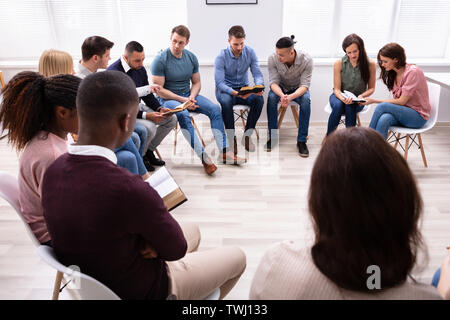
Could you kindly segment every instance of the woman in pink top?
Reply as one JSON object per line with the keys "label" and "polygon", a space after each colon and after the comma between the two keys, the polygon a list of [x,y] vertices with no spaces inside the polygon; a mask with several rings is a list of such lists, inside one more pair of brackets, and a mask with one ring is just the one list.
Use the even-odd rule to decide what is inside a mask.
{"label": "woman in pink top", "polygon": [[5,129],[8,129],[8,141],[19,151],[23,151],[20,157],[19,187],[20,191],[19,199],[22,213],[40,243],[50,244],[50,238],[44,218],[41,203],[41,185],[45,171],[59,156],[67,151],[66,141],[68,133],[77,133],[78,125],[76,106],[76,95],[81,79],[75,76],[66,74],[62,75],[57,75],[47,78],[38,73],[26,71],[18,74],[11,79],[3,92],[3,100],[0,110],[0,121]]}
{"label": "woman in pink top", "polygon": [[379,50],[378,57],[378,63],[381,69],[380,77],[393,94],[393,99],[379,100],[368,98],[365,104],[380,103],[375,110],[370,123],[370,128],[375,129],[387,139],[388,130],[392,126],[401,126],[411,128],[422,128],[429,118],[431,107],[429,103],[428,86],[424,75],[421,69],[414,65],[406,63],[406,57],[404,49],[398,43],[389,43]]}

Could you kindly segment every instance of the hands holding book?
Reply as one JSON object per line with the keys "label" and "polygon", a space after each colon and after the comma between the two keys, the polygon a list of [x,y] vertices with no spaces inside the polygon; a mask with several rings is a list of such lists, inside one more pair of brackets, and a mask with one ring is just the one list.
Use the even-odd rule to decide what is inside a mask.
{"label": "hands holding book", "polygon": [[256,85],[252,87],[249,86],[240,88],[239,91],[233,91],[232,95],[237,96],[241,97],[239,98],[247,99],[250,95],[254,94],[260,96],[261,96],[265,93],[264,92],[265,87],[262,85]]}
{"label": "hands holding book", "polygon": [[360,95],[358,97],[350,91],[344,90],[344,92],[341,92],[342,99],[340,100],[342,101],[346,104],[348,105],[350,104],[357,103],[360,105],[364,105],[368,104],[367,101],[368,100]]}

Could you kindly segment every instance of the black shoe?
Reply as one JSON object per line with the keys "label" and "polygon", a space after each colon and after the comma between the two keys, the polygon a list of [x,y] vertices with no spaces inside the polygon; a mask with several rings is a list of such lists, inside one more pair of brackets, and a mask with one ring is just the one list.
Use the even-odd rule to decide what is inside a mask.
{"label": "black shoe", "polygon": [[264,150],[268,152],[270,152],[272,148],[272,142],[270,138],[264,146]]}
{"label": "black shoe", "polygon": [[148,161],[151,165],[160,166],[164,166],[165,164],[165,162],[164,161],[159,159],[155,157],[154,152],[150,150],[148,150],[146,154],[145,154],[143,158]]}
{"label": "black shoe", "polygon": [[307,147],[305,142],[297,142],[298,152],[299,150],[299,155],[302,157],[308,157],[309,155],[309,151]]}
{"label": "black shoe", "polygon": [[147,161],[149,160],[145,158],[147,157],[143,157],[143,161],[146,168],[148,172],[156,171],[155,170],[155,169],[150,162],[151,161]]}
{"label": "black shoe", "polygon": [[275,148],[278,142],[278,138],[269,138],[265,145],[264,146],[264,150],[268,152],[271,152],[272,149]]}

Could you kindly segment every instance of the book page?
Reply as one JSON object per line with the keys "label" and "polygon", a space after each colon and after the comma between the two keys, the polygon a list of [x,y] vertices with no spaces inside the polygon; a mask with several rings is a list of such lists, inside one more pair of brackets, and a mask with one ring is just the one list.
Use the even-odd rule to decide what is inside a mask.
{"label": "book page", "polygon": [[146,180],[158,193],[161,197],[163,197],[178,188],[178,186],[165,167],[161,167],[160,169],[156,171]]}

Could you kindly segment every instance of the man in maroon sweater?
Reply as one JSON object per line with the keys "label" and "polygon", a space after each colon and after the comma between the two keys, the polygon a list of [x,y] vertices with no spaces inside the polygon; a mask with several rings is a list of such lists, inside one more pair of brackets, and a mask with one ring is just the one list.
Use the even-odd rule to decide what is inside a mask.
{"label": "man in maroon sweater", "polygon": [[172,218],[157,192],[137,175],[133,175],[116,165],[117,160],[113,150],[124,143],[130,136],[133,130],[138,110],[138,96],[133,82],[126,74],[116,71],[106,71],[87,76],[80,85],[76,102],[79,121],[79,134],[77,143],[69,146],[68,153],[61,156],[45,172],[42,187],[42,203],[46,222],[52,241],[52,245],[59,260],[66,265],[78,265],[81,271],[101,281],[123,299],[166,299],[169,295],[179,299],[202,299],[219,287],[222,298],[232,289],[245,269],[245,254],[237,247],[221,247],[196,253],[200,240],[198,227],[183,228]]}
{"label": "man in maroon sweater", "polygon": [[[95,77],[85,79],[77,98],[77,109],[80,120],[78,142],[70,147],[69,152],[57,159],[47,170],[43,181],[42,201],[46,222],[52,238],[52,244],[59,260],[66,265],[78,265],[81,271],[94,277],[106,285],[123,299],[165,299],[168,294],[168,279],[165,261],[178,260],[186,254],[187,244],[179,225],[168,212],[161,198],[154,189],[137,175],[133,175],[115,164],[116,160],[113,150],[117,147],[123,145],[133,131],[139,102],[134,83],[126,75],[116,71],[97,73]],[[150,244],[158,258],[146,259],[140,254],[145,244]]]}

